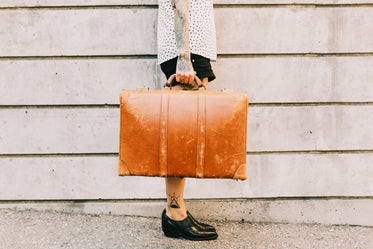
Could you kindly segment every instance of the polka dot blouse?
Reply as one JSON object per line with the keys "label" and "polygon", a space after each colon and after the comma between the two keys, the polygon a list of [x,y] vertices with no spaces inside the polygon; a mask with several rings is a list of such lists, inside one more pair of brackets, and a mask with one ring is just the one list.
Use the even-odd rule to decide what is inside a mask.
{"label": "polka dot blouse", "polygon": [[[213,4],[212,0],[189,0],[189,19],[190,41],[190,45],[191,53],[197,54],[203,56],[212,60],[216,60],[216,34],[213,9]],[[172,7],[171,0],[158,0],[159,5],[158,20],[158,31],[157,35],[158,45],[158,63],[162,63],[173,58],[178,56],[176,42],[174,27],[174,11]]]}

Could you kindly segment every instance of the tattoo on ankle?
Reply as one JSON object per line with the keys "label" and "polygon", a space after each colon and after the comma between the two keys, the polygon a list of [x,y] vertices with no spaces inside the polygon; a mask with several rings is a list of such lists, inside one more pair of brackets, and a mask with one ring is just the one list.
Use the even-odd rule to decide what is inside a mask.
{"label": "tattoo on ankle", "polygon": [[174,191],[173,195],[169,195],[170,199],[171,199],[169,207],[172,208],[180,208],[179,204],[178,203],[178,198],[181,196],[176,196],[175,192]]}

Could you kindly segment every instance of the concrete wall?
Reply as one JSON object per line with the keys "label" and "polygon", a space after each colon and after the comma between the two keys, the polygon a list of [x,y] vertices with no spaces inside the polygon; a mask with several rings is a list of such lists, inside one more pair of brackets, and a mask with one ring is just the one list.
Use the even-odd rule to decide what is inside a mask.
{"label": "concrete wall", "polygon": [[[213,65],[218,79],[211,85],[211,91],[226,88],[247,92],[250,98],[248,133],[248,180],[243,182],[230,180],[202,180],[188,179],[186,193],[191,209],[200,217],[239,219],[258,221],[341,223],[373,225],[373,216],[369,216],[373,207],[373,1],[331,0],[280,0],[215,0],[215,13],[218,41],[218,61]],[[90,212],[104,212],[158,216],[164,204],[164,180],[159,178],[117,177],[117,162],[119,126],[119,94],[122,89],[133,89],[141,85],[159,90],[165,79],[156,63],[156,33],[157,1],[153,0],[63,0],[2,0],[0,7],[0,207],[35,208]],[[232,207],[236,209],[234,213],[227,211]]]}

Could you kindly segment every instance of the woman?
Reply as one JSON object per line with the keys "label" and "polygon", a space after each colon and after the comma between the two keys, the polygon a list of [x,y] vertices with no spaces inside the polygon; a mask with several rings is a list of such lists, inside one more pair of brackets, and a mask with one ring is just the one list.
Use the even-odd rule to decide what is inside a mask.
{"label": "woman", "polygon": [[[208,82],[216,79],[211,66],[210,60],[216,60],[216,39],[212,0],[159,0],[158,31],[158,60],[164,73],[167,78],[176,73],[176,81],[185,85],[193,85],[195,72],[207,88]],[[162,214],[162,229],[165,235],[169,237],[182,237],[192,240],[212,240],[218,237],[215,228],[209,225],[197,222],[186,209],[183,196],[185,183],[185,178],[173,177],[166,178],[167,206]],[[180,90],[180,86],[174,86],[172,90]]]}

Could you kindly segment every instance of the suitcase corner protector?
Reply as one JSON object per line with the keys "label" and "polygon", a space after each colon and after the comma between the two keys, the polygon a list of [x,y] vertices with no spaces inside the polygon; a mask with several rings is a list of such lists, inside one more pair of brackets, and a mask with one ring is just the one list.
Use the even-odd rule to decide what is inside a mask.
{"label": "suitcase corner protector", "polygon": [[246,163],[242,164],[241,164],[236,171],[233,177],[233,179],[244,180],[248,179],[247,178],[247,170]]}
{"label": "suitcase corner protector", "polygon": [[125,162],[123,160],[119,159],[119,163],[118,174],[120,176],[127,176],[131,175],[130,171],[129,171],[127,166]]}

